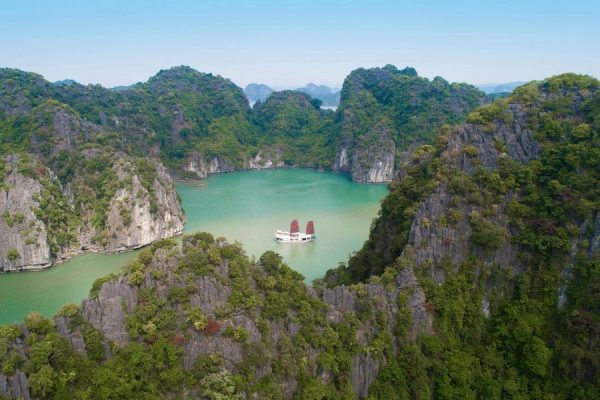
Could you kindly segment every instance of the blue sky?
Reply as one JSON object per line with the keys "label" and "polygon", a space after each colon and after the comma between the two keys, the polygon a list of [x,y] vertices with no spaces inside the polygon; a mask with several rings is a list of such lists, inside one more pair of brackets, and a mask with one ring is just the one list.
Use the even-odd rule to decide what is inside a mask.
{"label": "blue sky", "polygon": [[119,0],[76,1],[56,0],[1,0],[0,5],[0,66],[13,67],[40,73],[50,80],[71,78],[83,83],[100,83],[106,86],[124,85],[145,80],[161,69],[176,65],[189,65],[198,70],[222,75],[242,86],[252,82],[263,82],[276,87],[292,87],[311,82],[340,86],[344,78],[352,69],[390,64],[415,67],[420,74],[432,78],[438,74],[451,81],[482,83],[538,79],[568,71],[600,76],[600,1],[525,0],[483,1],[377,1],[329,0],[309,1],[237,0],[159,1]]}

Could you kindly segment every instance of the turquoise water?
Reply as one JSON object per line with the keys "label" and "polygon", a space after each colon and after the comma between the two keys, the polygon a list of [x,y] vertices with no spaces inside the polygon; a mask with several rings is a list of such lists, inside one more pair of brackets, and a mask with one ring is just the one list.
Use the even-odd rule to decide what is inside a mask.
{"label": "turquoise water", "polygon": [[[308,282],[323,275],[326,270],[347,259],[352,252],[358,250],[366,239],[372,219],[376,216],[381,200],[387,192],[386,185],[366,185],[354,183],[344,175],[301,169],[278,169],[261,171],[246,171],[212,176],[200,182],[178,183],[176,187],[181,198],[187,219],[184,229],[185,233],[204,231],[242,242],[248,255],[258,257],[266,250],[278,251],[288,264],[303,274]],[[113,272],[120,272],[121,266],[140,252],[136,251],[117,255],[84,254],[44,271],[0,275],[0,323],[18,322],[31,311],[39,311],[48,316],[55,314],[66,303],[78,303],[87,296],[94,280]],[[289,230],[290,221],[295,218],[299,219],[302,232],[309,219],[313,219],[318,237],[313,243],[293,244],[279,244],[272,239],[275,229]]]}

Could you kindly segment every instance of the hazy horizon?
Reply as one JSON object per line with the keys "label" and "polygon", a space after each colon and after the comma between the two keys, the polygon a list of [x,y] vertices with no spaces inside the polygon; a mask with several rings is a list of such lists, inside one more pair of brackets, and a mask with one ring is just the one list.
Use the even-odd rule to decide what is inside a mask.
{"label": "hazy horizon", "polygon": [[211,0],[201,2],[183,1],[169,3],[157,0],[120,2],[112,0],[102,2],[7,0],[3,3],[3,23],[0,27],[2,37],[0,65],[39,73],[51,81],[73,79],[83,84],[98,83],[108,87],[127,85],[146,80],[161,69],[182,65],[227,77],[241,87],[251,83],[264,83],[276,89],[303,86],[310,82],[340,88],[345,76],[356,68],[393,64],[401,68],[411,65],[424,77],[442,76],[449,81],[483,84],[534,80],[565,72],[572,72],[600,76],[600,56],[594,49],[600,48],[599,4],[587,1],[523,2],[509,1],[481,3],[471,0],[427,4],[422,2],[380,1],[369,2],[326,0],[315,2],[277,2],[270,0],[220,2]]}

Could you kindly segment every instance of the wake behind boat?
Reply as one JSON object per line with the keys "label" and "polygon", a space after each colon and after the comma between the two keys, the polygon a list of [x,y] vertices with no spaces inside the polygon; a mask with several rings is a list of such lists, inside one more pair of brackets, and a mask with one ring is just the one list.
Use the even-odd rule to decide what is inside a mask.
{"label": "wake behind boat", "polygon": [[316,238],[313,221],[309,221],[307,224],[305,233],[299,232],[299,222],[295,219],[291,222],[290,231],[283,231],[277,230],[274,237],[277,242],[282,243],[303,243],[310,242]]}

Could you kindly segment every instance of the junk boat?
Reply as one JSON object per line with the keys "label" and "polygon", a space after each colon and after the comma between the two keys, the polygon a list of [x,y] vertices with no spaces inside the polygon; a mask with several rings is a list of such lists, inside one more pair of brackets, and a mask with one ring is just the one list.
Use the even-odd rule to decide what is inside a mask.
{"label": "junk boat", "polygon": [[316,238],[313,221],[309,221],[307,224],[305,233],[299,232],[299,222],[295,219],[291,222],[290,231],[282,231],[280,230],[276,231],[274,238],[277,242],[282,243],[301,243],[310,242]]}

